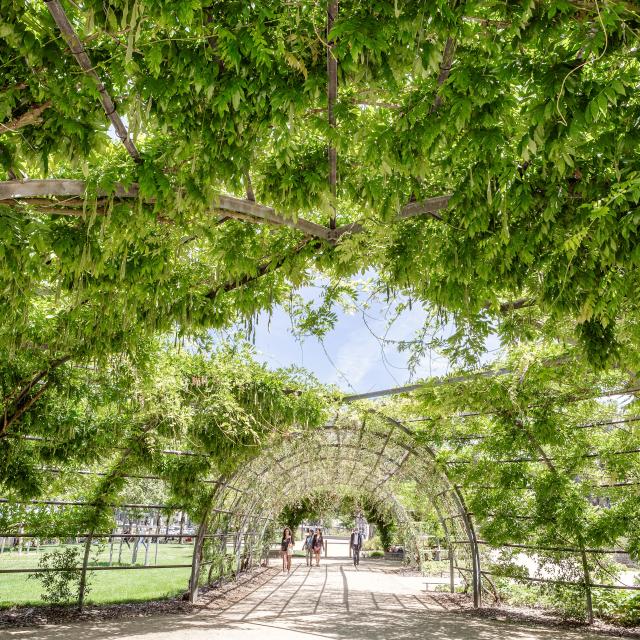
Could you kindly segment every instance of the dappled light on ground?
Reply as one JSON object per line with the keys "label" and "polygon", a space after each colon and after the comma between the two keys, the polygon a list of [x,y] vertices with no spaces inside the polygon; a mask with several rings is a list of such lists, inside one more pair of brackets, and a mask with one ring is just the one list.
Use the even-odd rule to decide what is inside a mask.
{"label": "dappled light on ground", "polygon": [[302,561],[295,564],[289,576],[272,568],[269,580],[258,580],[256,586],[246,588],[241,598],[217,598],[211,595],[204,596],[196,613],[110,621],[98,623],[82,623],[0,632],[0,638],[20,640],[66,640],[71,637],[86,640],[130,639],[139,640],[176,640],[186,638],[190,640],[266,638],[280,639],[333,638],[341,640],[375,639],[402,640],[413,638],[427,638],[437,640],[496,640],[507,638],[518,640],[568,640],[594,636],[582,631],[569,631],[478,619],[461,612],[455,598],[437,597],[424,590],[424,577],[405,575],[393,569],[383,570],[384,564],[364,561],[358,571],[345,560],[330,559],[317,567],[308,568]]}

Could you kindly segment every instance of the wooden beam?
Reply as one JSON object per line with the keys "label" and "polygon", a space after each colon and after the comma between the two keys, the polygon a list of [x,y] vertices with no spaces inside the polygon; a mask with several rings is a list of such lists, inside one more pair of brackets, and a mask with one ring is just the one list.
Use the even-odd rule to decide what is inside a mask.
{"label": "wooden beam", "polygon": [[[448,205],[451,195],[442,195],[420,201],[409,203],[400,209],[394,221],[402,220],[421,215],[428,214],[439,221],[443,219],[438,213],[440,210],[445,209]],[[343,235],[347,233],[355,234],[363,231],[362,223],[354,222],[340,227],[334,230],[330,235],[330,239],[337,240]]]}
{"label": "wooden beam", "polygon": [[[0,201],[9,200],[19,200],[31,198],[39,198],[48,196],[66,198],[73,197],[84,198],[86,193],[86,182],[82,180],[58,179],[49,179],[41,180],[36,179],[32,180],[15,180],[0,182]],[[118,198],[135,198],[139,195],[137,185],[126,188],[121,185],[116,185],[113,195]],[[105,193],[99,195],[109,195]]]}
{"label": "wooden beam", "polygon": [[234,213],[247,215],[266,222],[299,230],[308,235],[327,240],[329,239],[329,230],[325,227],[316,223],[300,218],[296,220],[286,218],[276,212],[273,208],[256,203],[250,200],[237,198],[225,195],[219,195],[215,208],[232,217]]}
{"label": "wooden beam", "polygon": [[95,81],[102,105],[107,116],[113,125],[116,134],[132,158],[137,162],[141,161],[139,153],[117,111],[115,105],[93,65],[85,50],[82,42],[76,33],[67,16],[59,0],[44,0],[47,7],[71,52],[84,72]]}
{"label": "wooden beam", "polygon": [[452,195],[445,195],[443,196],[438,196],[420,201],[409,203],[402,208],[398,214],[397,219],[405,219],[421,215],[428,214],[439,220],[443,219],[437,212],[447,207],[450,199]]}
{"label": "wooden beam", "polygon": [[[334,42],[328,37],[331,31],[338,13],[338,0],[329,0],[327,14],[327,68],[328,86],[327,90],[328,104],[327,112],[329,125],[333,134],[336,127],[336,122],[334,109],[337,98],[337,59],[334,52]],[[332,202],[331,201],[332,212],[329,226],[332,230],[336,228],[336,208],[337,186],[337,151],[333,140],[331,140],[328,149],[329,177],[329,183]]]}
{"label": "wooden beam", "polygon": [[[271,207],[259,204],[250,200],[222,194],[218,196],[213,205],[213,210],[224,212],[227,217],[290,227],[307,235],[334,243],[345,233],[361,233],[364,227],[358,221],[332,230],[316,223],[300,218],[295,219],[287,218],[278,213]],[[14,203],[18,202],[31,203],[50,214],[69,213],[65,211],[58,211],[57,206],[64,207],[70,203],[62,201],[58,203],[54,200],[44,203],[41,199],[46,197],[63,198],[84,198],[86,193],[86,182],[82,180],[50,179],[48,180],[18,180],[0,181],[0,201]],[[442,219],[438,212],[446,208],[452,195],[444,195],[406,204],[398,213],[395,221],[428,214],[437,219]],[[116,185],[112,194],[119,199],[137,198],[139,194],[138,185],[134,183],[127,187]],[[104,197],[111,195],[106,192],[99,192],[97,196]]]}
{"label": "wooden beam", "polygon": [[32,105],[30,109],[23,114],[6,123],[0,123],[0,133],[9,132],[13,132],[23,127],[39,123],[42,121],[41,114],[50,107],[52,103],[48,100],[41,104],[36,105]]}
{"label": "wooden beam", "polygon": [[[64,208],[67,203],[63,201],[57,203],[53,200],[45,205],[40,198],[49,196],[59,198],[84,198],[86,191],[86,182],[81,180],[51,179],[53,180],[28,180],[0,182],[0,201],[9,201],[13,203],[23,201],[27,204],[36,199],[38,203],[32,202],[41,209],[46,206],[45,212],[52,214],[60,213],[68,215],[69,211],[56,209],[56,203]],[[289,227],[302,232],[306,235],[325,240],[329,240],[329,231],[326,227],[301,218],[296,220],[287,218],[277,213],[273,208],[248,200],[226,195],[219,195],[213,205],[214,211],[224,211],[226,216]],[[127,187],[116,185],[113,194],[118,199],[138,198],[139,193],[138,184]],[[99,192],[99,196],[110,195],[105,192]]]}

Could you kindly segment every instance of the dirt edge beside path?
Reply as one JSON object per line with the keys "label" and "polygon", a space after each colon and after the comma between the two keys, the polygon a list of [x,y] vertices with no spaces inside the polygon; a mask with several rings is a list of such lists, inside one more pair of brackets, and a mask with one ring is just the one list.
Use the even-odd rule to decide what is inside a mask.
{"label": "dirt edge beside path", "polygon": [[0,610],[0,629],[37,626],[75,622],[108,620],[179,614],[191,614],[209,606],[213,601],[228,602],[229,606],[245,597],[246,593],[260,587],[278,574],[278,570],[272,567],[260,567],[240,574],[237,578],[218,582],[200,589],[200,602],[194,606],[179,596],[165,599],[134,603],[126,603],[99,605],[88,604],[81,613],[75,605],[30,606],[24,605]]}

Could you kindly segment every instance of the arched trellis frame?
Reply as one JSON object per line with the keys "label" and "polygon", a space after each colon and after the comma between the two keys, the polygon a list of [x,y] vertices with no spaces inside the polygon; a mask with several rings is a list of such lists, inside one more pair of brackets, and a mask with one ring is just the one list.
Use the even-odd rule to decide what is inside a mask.
{"label": "arched trellis frame", "polygon": [[[229,572],[235,576],[242,567],[241,558],[251,564],[254,549],[260,547],[266,530],[286,505],[307,494],[314,481],[317,488],[345,490],[355,487],[382,503],[387,503],[396,519],[410,527],[411,519],[394,493],[394,482],[411,481],[433,507],[444,530],[450,550],[457,549],[463,562],[456,566],[463,576],[470,574],[476,607],[481,605],[483,577],[489,579],[492,574],[481,570],[479,547],[486,542],[478,540],[474,521],[466,506],[466,490],[456,485],[450,478],[451,465],[471,463],[467,458],[439,461],[437,448],[401,420],[387,414],[394,409],[365,404],[351,411],[340,410],[332,423],[310,430],[296,430],[273,437],[272,443],[256,450],[256,456],[230,476],[201,480],[207,486],[208,498],[204,503],[191,566],[190,598],[196,601],[200,570],[204,565],[202,554],[205,545],[218,545],[221,553],[227,556],[230,539],[233,561]],[[599,428],[635,422],[631,419],[595,421],[577,428]],[[529,457],[495,460],[496,464],[516,464],[542,461]],[[164,455],[208,456],[204,452],[163,450]],[[105,473],[76,470],[69,473],[89,474],[104,477]],[[609,553],[609,550],[583,549],[582,553]],[[618,588],[614,586],[585,583],[590,588]],[[87,537],[107,537],[96,531],[89,531]],[[141,474],[124,477],[163,479]],[[120,449],[112,470],[119,470]],[[505,544],[506,548],[537,548]],[[612,455],[633,453],[633,451],[613,451]],[[566,548],[557,550],[575,553],[576,549]],[[57,473],[56,469],[42,469],[47,473]],[[614,483],[598,485],[603,487],[618,486]],[[164,505],[146,505],[158,509]],[[626,482],[620,486],[632,486]]]}
{"label": "arched trellis frame", "polygon": [[[286,504],[306,495],[310,486],[317,490],[328,488],[343,490],[356,486],[365,493],[390,502],[397,520],[408,525],[410,519],[388,486],[392,479],[413,481],[434,509],[446,536],[449,549],[452,554],[454,541],[461,534],[468,540],[469,558],[475,607],[482,604],[480,558],[474,526],[460,490],[449,480],[445,469],[438,464],[435,451],[426,444],[415,442],[412,432],[401,422],[369,409],[369,415],[356,422],[349,418],[339,418],[319,432],[292,438],[267,450],[244,472],[255,476],[249,493],[238,497],[238,501],[253,501],[251,508],[256,509],[256,496],[263,501],[259,513],[264,517],[276,517]],[[334,450],[336,455],[326,455]]]}
{"label": "arched trellis frame", "polygon": [[[405,120],[408,112],[415,116],[417,103],[425,106],[423,125],[438,128],[440,123],[456,123],[448,138],[450,143],[457,135],[463,140],[474,140],[479,134],[483,149],[487,134],[484,117],[487,111],[495,112],[497,137],[503,138],[512,149],[521,149],[523,162],[515,162],[512,153],[496,153],[495,158],[502,158],[510,164],[483,167],[482,171],[475,170],[476,181],[480,175],[487,174],[487,195],[496,187],[492,176],[510,176],[501,187],[504,200],[499,207],[488,207],[491,198],[485,196],[485,189],[467,185],[459,176],[467,174],[468,156],[463,147],[459,158],[445,154],[439,163],[438,154],[421,155],[422,148],[413,148],[418,165],[392,162],[395,153],[388,153],[383,163],[381,155],[370,153],[371,159],[352,155],[346,143],[352,132],[338,110],[343,96],[349,98],[353,90],[370,88],[380,90],[382,86],[360,87],[345,61],[339,59],[347,38],[330,35],[334,26],[345,26],[338,13],[338,2],[330,0],[327,6],[326,41],[321,44],[327,49],[326,73],[322,64],[318,75],[318,69],[306,69],[301,73],[300,60],[293,56],[295,68],[291,68],[291,57],[279,72],[287,75],[286,90],[301,86],[309,71],[314,82],[326,84],[326,102],[324,95],[317,102],[303,104],[296,114],[296,126],[303,126],[311,111],[321,114],[322,130],[316,129],[321,145],[326,146],[326,163],[322,166],[328,170],[323,191],[327,198],[327,207],[297,206],[293,215],[291,210],[277,211],[268,204],[280,206],[278,195],[265,189],[264,204],[256,202],[251,181],[251,173],[257,185],[262,177],[255,164],[252,167],[234,167],[238,174],[226,184],[224,179],[215,184],[200,184],[205,197],[199,199],[199,217],[216,226],[219,237],[230,227],[243,225],[243,231],[256,230],[256,236],[273,236],[287,241],[283,245],[270,245],[273,250],[252,256],[251,264],[232,276],[223,269],[219,279],[210,287],[204,288],[203,282],[189,283],[190,294],[186,299],[178,299],[172,309],[166,309],[163,327],[170,327],[176,319],[183,320],[183,303],[195,301],[195,309],[208,308],[200,321],[204,325],[214,315],[218,298],[276,272],[296,258],[306,265],[312,259],[319,259],[345,240],[359,235],[364,242],[373,221],[377,225],[381,217],[375,199],[360,199],[363,194],[356,188],[356,196],[349,202],[340,202],[342,188],[355,174],[363,174],[372,185],[382,176],[386,189],[391,189],[393,180],[387,180],[388,176],[405,175],[411,178],[394,193],[391,206],[383,217],[390,236],[402,229],[403,220],[411,218],[410,223],[420,234],[436,227],[439,231],[429,239],[440,245],[442,237],[439,230],[452,230],[453,243],[465,238],[467,249],[483,243],[478,241],[477,220],[466,218],[465,211],[480,210],[483,230],[489,230],[484,240],[489,245],[494,236],[500,243],[469,263],[480,263],[494,252],[501,259],[504,255],[499,236],[492,231],[504,221],[512,234],[522,233],[528,239],[538,235],[529,231],[536,217],[542,220],[545,231],[539,234],[554,249],[559,238],[562,249],[557,255],[565,255],[564,238],[583,238],[581,228],[561,225],[567,220],[580,220],[573,207],[581,193],[584,201],[580,206],[599,208],[602,201],[608,201],[613,215],[628,221],[628,205],[624,197],[609,199],[613,176],[608,173],[611,166],[634,167],[635,98],[637,62],[631,54],[637,49],[627,24],[637,24],[637,13],[629,2],[609,2],[604,21],[598,3],[570,2],[561,11],[546,16],[542,9],[535,19],[538,20],[537,29],[518,28],[519,19],[525,25],[531,16],[512,13],[512,7],[504,15],[495,5],[483,6],[481,2],[474,10],[478,15],[464,15],[452,7],[442,16],[437,8],[432,9],[427,3],[406,3],[405,12],[412,6],[425,9],[416,39],[400,38],[394,49],[384,52],[400,60],[406,52],[409,58],[436,60],[429,71],[412,68],[414,60],[404,60],[405,73],[396,73],[396,78],[404,77],[408,83],[393,97],[393,103],[377,100],[374,104],[351,103],[354,112],[385,124],[384,129],[397,135],[390,147],[404,150],[404,157],[412,157],[412,144],[425,145],[417,126],[417,136],[403,122],[400,131],[409,133],[407,137],[386,125],[398,115]],[[21,219],[36,222],[35,226],[48,229],[69,220],[88,231],[94,225],[94,217],[106,222],[114,208],[121,213],[126,209],[129,221],[146,216],[149,225],[174,225],[180,247],[186,243],[200,246],[203,239],[188,226],[183,227],[179,215],[175,219],[165,213],[179,210],[178,201],[186,195],[184,175],[181,182],[176,176],[176,166],[157,166],[157,178],[170,185],[174,195],[165,203],[159,201],[160,190],[146,194],[138,167],[154,173],[154,160],[138,149],[136,139],[124,124],[128,119],[123,117],[126,109],[126,97],[108,91],[121,91],[134,94],[138,89],[138,74],[132,70],[123,75],[123,67],[114,58],[104,57],[105,50],[95,57],[88,36],[100,40],[113,39],[98,19],[98,29],[93,35],[83,31],[86,17],[85,6],[73,5],[66,8],[59,0],[46,0],[45,3],[29,3],[15,6],[32,8],[39,4],[41,14],[28,17],[38,18],[40,34],[30,34],[40,44],[59,33],[62,37],[52,43],[60,45],[59,55],[49,58],[50,71],[47,74],[31,73],[21,61],[20,66],[26,68],[9,70],[9,84],[28,95],[22,105],[28,110],[18,112],[2,125],[2,135],[11,137],[17,131],[16,139],[58,111],[55,96],[49,94],[45,76],[81,95],[77,121],[94,128],[97,117],[107,122],[107,118],[125,149],[130,166],[137,170],[120,174],[110,184],[96,186],[99,180],[77,180],[76,171],[55,173],[55,179],[17,180],[18,169],[10,164],[6,166],[8,178],[0,183],[0,205]],[[446,465],[437,465],[437,452],[427,444],[411,449],[409,432],[403,445],[395,433],[404,429],[397,424],[370,437],[360,428],[355,443],[343,442],[344,431],[337,430],[337,442],[317,435],[313,436],[326,444],[314,447],[315,461],[329,471],[339,470],[342,484],[357,483],[373,494],[379,494],[394,503],[394,494],[388,488],[395,479],[413,479],[430,497],[452,545],[459,528],[469,545],[475,604],[480,605],[480,576],[482,575],[474,522],[464,500],[470,495],[450,481]],[[196,595],[203,543],[209,529],[234,533],[234,553],[238,556],[247,527],[266,526],[277,509],[290,496],[283,490],[271,501],[269,488],[279,489],[280,483],[270,479],[271,484],[251,480],[251,484],[261,488],[261,493],[251,488],[245,493],[232,493],[231,486],[208,488],[192,565],[191,593]],[[506,127],[498,130],[498,124],[513,121],[528,123],[529,110],[549,102],[550,95],[532,90],[530,98],[520,95],[523,111],[510,111],[509,100],[502,100],[503,96],[509,96],[511,87],[537,84],[530,83],[530,65],[519,65],[523,48],[541,50],[535,34],[543,34],[542,42],[563,44],[550,55],[541,56],[537,72],[550,75],[566,64],[572,69],[573,90],[567,92],[553,90],[557,114],[552,111],[550,119],[546,122],[549,141],[521,139],[520,126],[515,132]],[[495,65],[488,75],[500,78],[503,69],[523,69],[525,75],[504,80],[502,91],[496,92],[501,101],[476,103],[467,96],[457,94],[460,88],[455,80],[472,74],[479,55],[489,53],[487,65]],[[544,288],[522,291],[502,288],[501,277],[484,281],[481,296],[487,294],[488,301],[480,297],[480,313],[490,315],[499,308],[501,314],[536,305],[550,297]],[[21,401],[14,404],[1,426],[0,435],[4,435],[46,391],[53,371],[67,361],[75,351],[61,351],[16,395]],[[214,94],[220,86],[230,89],[229,77],[224,75],[224,62],[218,57],[214,20],[204,20],[190,25],[178,23],[174,27],[200,39],[207,54],[211,54],[215,63],[206,65],[219,71],[214,81],[204,83]],[[588,137],[609,129],[618,130],[619,136],[608,135],[588,146],[592,152],[577,151],[569,143],[566,148],[569,156],[563,157],[557,153],[557,136],[554,133],[559,116],[570,131],[583,125],[589,128]],[[184,131],[174,123],[156,120],[162,116],[155,108],[160,102],[156,93],[148,103],[147,132],[159,125],[161,131],[171,130],[173,141],[181,142],[202,128],[199,121],[191,131]],[[59,296],[55,286],[48,285],[57,278],[56,269],[62,265],[55,258],[51,262],[51,271],[35,284],[36,298],[40,301]],[[566,304],[571,298],[567,268],[561,289],[566,290],[565,309],[581,317],[585,309],[582,282],[577,278],[576,303]],[[615,257],[617,263],[632,254],[635,245],[635,229],[631,235],[617,237],[612,235],[610,245],[619,247]],[[556,212],[544,210],[545,193],[566,194],[567,201],[560,204],[565,215],[556,217]],[[215,117],[208,91],[194,91],[200,97],[196,106],[204,107],[184,110]],[[261,459],[274,467],[261,472],[264,477],[272,479],[283,469],[284,462],[268,451]],[[520,202],[530,198],[533,203],[518,222],[518,214],[507,219],[504,213],[510,209],[509,202],[519,211]],[[532,267],[534,278],[523,278],[531,287],[535,282],[557,282],[554,278],[539,277],[545,265],[538,263]],[[136,50],[141,76],[148,75],[149,50]],[[605,138],[628,139],[632,152],[624,152],[619,144],[609,145]],[[98,272],[94,274],[97,293],[95,301],[106,299]],[[612,225],[603,216],[600,231],[617,232],[623,225]],[[602,51],[596,37],[607,22],[606,42]],[[424,263],[413,283],[419,290],[421,277],[431,272]],[[95,529],[86,532],[85,565],[91,537],[99,534]],[[320,448],[337,452],[337,458],[321,459]],[[19,8],[11,15],[15,28],[21,28]],[[260,153],[269,145],[258,139],[252,152]],[[296,460],[307,460],[297,448],[287,454]],[[416,262],[431,252],[423,251],[424,243],[413,256]],[[50,253],[41,250],[37,241],[28,251],[35,255]],[[426,93],[422,92],[423,74],[432,76]],[[433,175],[425,176],[425,160],[437,169]],[[633,300],[631,294],[622,287],[619,296],[609,297]],[[100,343],[92,333],[80,335],[88,343]],[[158,280],[147,281],[148,292],[155,293]],[[585,566],[585,589],[590,598],[590,580]],[[432,273],[439,295],[446,289]],[[207,265],[209,274],[218,271],[216,262]],[[148,295],[154,315],[157,302],[153,295]],[[497,463],[517,464],[528,459],[497,461]],[[135,36],[127,45],[127,58],[130,58]],[[87,80],[88,89],[78,82],[78,73]],[[517,46],[512,46],[514,36],[526,39]],[[250,68],[254,61],[243,59],[240,66]],[[621,456],[638,452],[632,448],[618,452]],[[522,198],[519,189],[528,186],[532,189]],[[138,27],[144,31],[153,24],[153,19]],[[76,282],[70,278],[72,297],[75,296]],[[195,153],[193,161],[213,154]],[[339,9],[344,15],[349,15],[348,3]],[[499,50],[504,57],[493,61],[493,54]],[[43,126],[42,131],[57,131],[58,127]],[[52,345],[35,344],[35,350],[48,348]],[[276,121],[262,123],[271,131]],[[502,293],[517,299],[503,302]],[[247,197],[239,197],[241,181]],[[66,328],[83,324],[66,321]],[[469,464],[469,460],[455,460],[454,464]],[[556,183],[547,179],[547,176],[558,175]],[[73,110],[68,103],[63,110],[70,114]],[[64,151],[66,135],[59,136]],[[434,48],[433,52],[420,49],[423,45]],[[603,271],[608,274],[610,263],[605,262]],[[150,309],[138,300],[145,314]],[[244,484],[245,478],[237,477],[235,483]],[[515,193],[505,186],[509,182],[515,187]],[[537,216],[539,209],[552,214]],[[481,269],[471,273],[481,279]],[[617,90],[610,84],[616,75]],[[244,93],[241,102],[252,102]],[[289,128],[292,119],[287,119],[283,128]],[[591,60],[589,65],[581,64],[580,59]],[[422,26],[429,25],[425,39]],[[182,48],[178,38],[171,44]],[[19,56],[7,56],[22,61],[23,52]],[[473,114],[468,123],[463,114]],[[166,80],[175,69],[167,69]],[[545,130],[545,123],[542,122],[537,131]],[[616,318],[604,316],[608,324]],[[586,114],[583,102],[590,101]],[[250,135],[245,136],[252,146],[254,142]],[[545,177],[537,176],[543,166]],[[59,174],[73,179],[59,180]],[[492,268],[487,273],[503,273]],[[297,92],[300,97],[308,94],[306,91]],[[398,280],[386,283],[396,287]],[[630,273],[636,265],[628,263]],[[83,323],[93,328],[94,321]],[[340,96],[338,95],[338,77],[340,77]],[[626,162],[618,162],[621,153]],[[441,303],[441,295],[432,296]],[[376,448],[372,441],[377,440],[380,448]],[[349,464],[343,474],[342,464]],[[156,40],[153,26],[150,35]],[[53,177],[48,171],[43,178]],[[589,167],[590,175],[582,174]],[[35,55],[37,46],[29,53]],[[355,259],[361,261],[363,252]],[[455,252],[457,266],[459,252]],[[599,273],[599,265],[592,275]],[[227,64],[227,73],[233,65]],[[227,220],[239,221],[226,224]]]}

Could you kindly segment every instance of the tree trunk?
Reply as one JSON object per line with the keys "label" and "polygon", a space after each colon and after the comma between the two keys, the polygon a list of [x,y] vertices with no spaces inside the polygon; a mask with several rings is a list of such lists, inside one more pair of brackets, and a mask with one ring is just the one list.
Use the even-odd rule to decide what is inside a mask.
{"label": "tree trunk", "polygon": [[80,611],[83,609],[85,595],[87,582],[86,577],[89,558],[90,555],[93,532],[92,530],[86,539],[85,544],[82,568],[78,593],[78,607]]}
{"label": "tree trunk", "polygon": [[184,511],[182,512],[181,513],[180,525],[179,536],[179,543],[183,543],[183,535],[185,520],[185,515]]}

